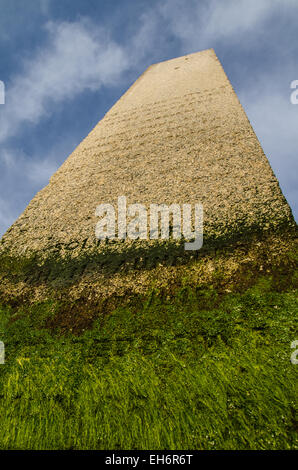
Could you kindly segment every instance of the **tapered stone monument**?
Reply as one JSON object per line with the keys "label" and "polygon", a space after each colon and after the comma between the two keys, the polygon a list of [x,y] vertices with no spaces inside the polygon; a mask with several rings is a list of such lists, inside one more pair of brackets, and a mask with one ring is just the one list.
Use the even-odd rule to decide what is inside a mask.
{"label": "tapered stone monument", "polygon": [[[116,240],[112,243],[99,242],[94,234],[97,222],[96,207],[100,204],[110,204],[116,207],[119,196],[126,196],[128,204],[140,203],[149,210],[151,204],[203,204],[204,249],[234,240],[291,230],[295,225],[290,208],[282,193],[277,180],[243,109],[214,51],[210,49],[150,66],[119,100],[66,160],[50,179],[49,184],[35,196],[23,213],[1,239],[1,254],[22,258],[36,255],[45,260],[54,253],[62,258],[68,256],[78,259],[84,258],[84,269],[88,269],[88,254],[96,250],[103,252],[107,260],[103,265],[114,263],[110,253],[121,253],[120,260],[113,272],[116,277],[132,252],[132,246],[139,246],[136,257],[140,260],[145,256],[150,260],[150,249],[156,249],[156,241],[144,241]],[[162,264],[162,256],[157,256],[155,265]],[[42,282],[48,282],[41,275]],[[184,257],[181,250],[179,258]]]}

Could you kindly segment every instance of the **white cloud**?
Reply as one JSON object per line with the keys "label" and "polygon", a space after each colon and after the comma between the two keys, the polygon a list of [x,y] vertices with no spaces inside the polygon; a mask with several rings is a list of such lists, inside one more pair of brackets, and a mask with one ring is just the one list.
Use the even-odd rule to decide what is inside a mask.
{"label": "white cloud", "polygon": [[140,18],[138,24],[138,28],[135,34],[131,39],[127,47],[130,54],[132,65],[138,66],[145,58],[148,63],[156,54],[156,48],[162,49],[162,45],[160,41],[160,32],[164,26],[163,22],[158,13],[158,10],[153,9],[143,13]]}
{"label": "white cloud", "polygon": [[102,86],[107,84],[111,85],[116,84],[122,73],[129,66],[126,54],[122,47],[113,42],[102,30],[86,20],[78,22],[48,23],[46,27],[49,36],[47,45],[38,50],[32,58],[24,62],[23,71],[17,75],[7,87],[6,96],[6,106],[0,117],[0,142],[17,133],[21,125],[25,122],[37,123],[43,116],[52,111],[55,105],[68,99],[72,99],[86,90],[98,90]]}
{"label": "white cloud", "polygon": [[[259,36],[266,32],[260,26],[274,14],[285,11],[289,14],[290,8],[298,10],[298,2],[295,0],[239,0],[208,0],[208,3],[200,2],[196,0],[189,0],[187,3],[183,0],[166,0],[160,7],[160,11],[167,22],[168,26],[172,33],[182,41],[182,50],[197,50],[214,47],[219,41],[232,42],[239,41],[242,35],[246,35],[245,41],[250,44],[258,41]],[[251,31],[254,35],[247,36]]]}
{"label": "white cloud", "polygon": [[225,0],[224,2],[216,3],[213,1],[210,5],[210,16],[206,25],[204,33],[207,37],[214,38],[218,40],[230,38],[240,34],[246,33],[257,27],[274,13],[275,9],[278,8],[288,0],[275,0],[273,3],[272,0],[248,0]]}

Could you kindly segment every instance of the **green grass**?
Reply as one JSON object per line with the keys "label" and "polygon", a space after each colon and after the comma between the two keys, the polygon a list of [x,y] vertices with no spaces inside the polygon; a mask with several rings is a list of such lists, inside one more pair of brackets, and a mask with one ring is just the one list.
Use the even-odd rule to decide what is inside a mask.
{"label": "green grass", "polygon": [[6,363],[0,366],[0,449],[292,449],[297,448],[298,427],[296,416],[298,367],[290,362],[291,342],[297,338],[297,290],[277,292],[270,277],[265,276],[245,292],[220,294],[214,289],[194,289],[187,286],[181,288],[169,299],[153,290],[147,297],[118,308],[111,314],[96,320],[92,328],[77,335],[47,328],[49,321],[59,314],[59,303],[50,302],[37,304],[30,308],[2,308],[0,314],[0,339],[5,343]]}

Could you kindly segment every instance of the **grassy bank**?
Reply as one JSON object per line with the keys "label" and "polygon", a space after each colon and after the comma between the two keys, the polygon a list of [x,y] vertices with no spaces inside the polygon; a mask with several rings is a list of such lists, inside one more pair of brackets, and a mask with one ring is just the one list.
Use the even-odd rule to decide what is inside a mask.
{"label": "grassy bank", "polygon": [[293,285],[277,290],[271,276],[263,276],[256,280],[256,284],[245,291],[220,293],[212,287],[196,289],[184,285],[170,298],[162,297],[158,291],[152,291],[144,298],[130,303],[95,321],[92,328],[75,334],[48,327],[59,313],[59,303],[46,302],[27,308],[1,308],[0,339],[5,342],[6,363],[0,366],[0,418],[1,422],[0,449],[297,449],[298,426],[296,417],[298,366],[291,364],[291,341],[298,339],[297,328],[298,298]]}

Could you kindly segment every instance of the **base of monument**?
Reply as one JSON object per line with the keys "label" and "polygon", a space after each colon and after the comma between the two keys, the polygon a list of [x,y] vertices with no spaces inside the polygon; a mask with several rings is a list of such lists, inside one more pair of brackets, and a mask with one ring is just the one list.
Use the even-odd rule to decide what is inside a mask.
{"label": "base of monument", "polygon": [[[144,254],[140,253],[132,262],[119,267],[108,264],[106,270],[94,259],[53,259],[40,263],[37,258],[24,259],[2,258],[1,273],[0,301],[2,305],[9,305],[14,308],[20,306],[24,307],[39,303],[51,301],[59,304],[59,314],[50,320],[52,325],[59,325],[64,329],[70,328],[78,331],[90,327],[96,318],[107,314],[116,308],[130,303],[137,304],[152,292],[156,293],[162,298],[169,298],[182,287],[198,290],[211,287],[221,293],[239,291],[247,288],[263,275],[271,275],[278,289],[282,284],[286,274],[287,280],[294,273],[297,265],[297,240],[296,230],[281,234],[269,234],[257,235],[229,244],[205,248],[194,254],[187,257],[179,256],[179,247],[173,248],[174,251],[163,251],[158,246],[149,255],[148,264],[144,266]],[[138,267],[136,260],[141,263]]]}

